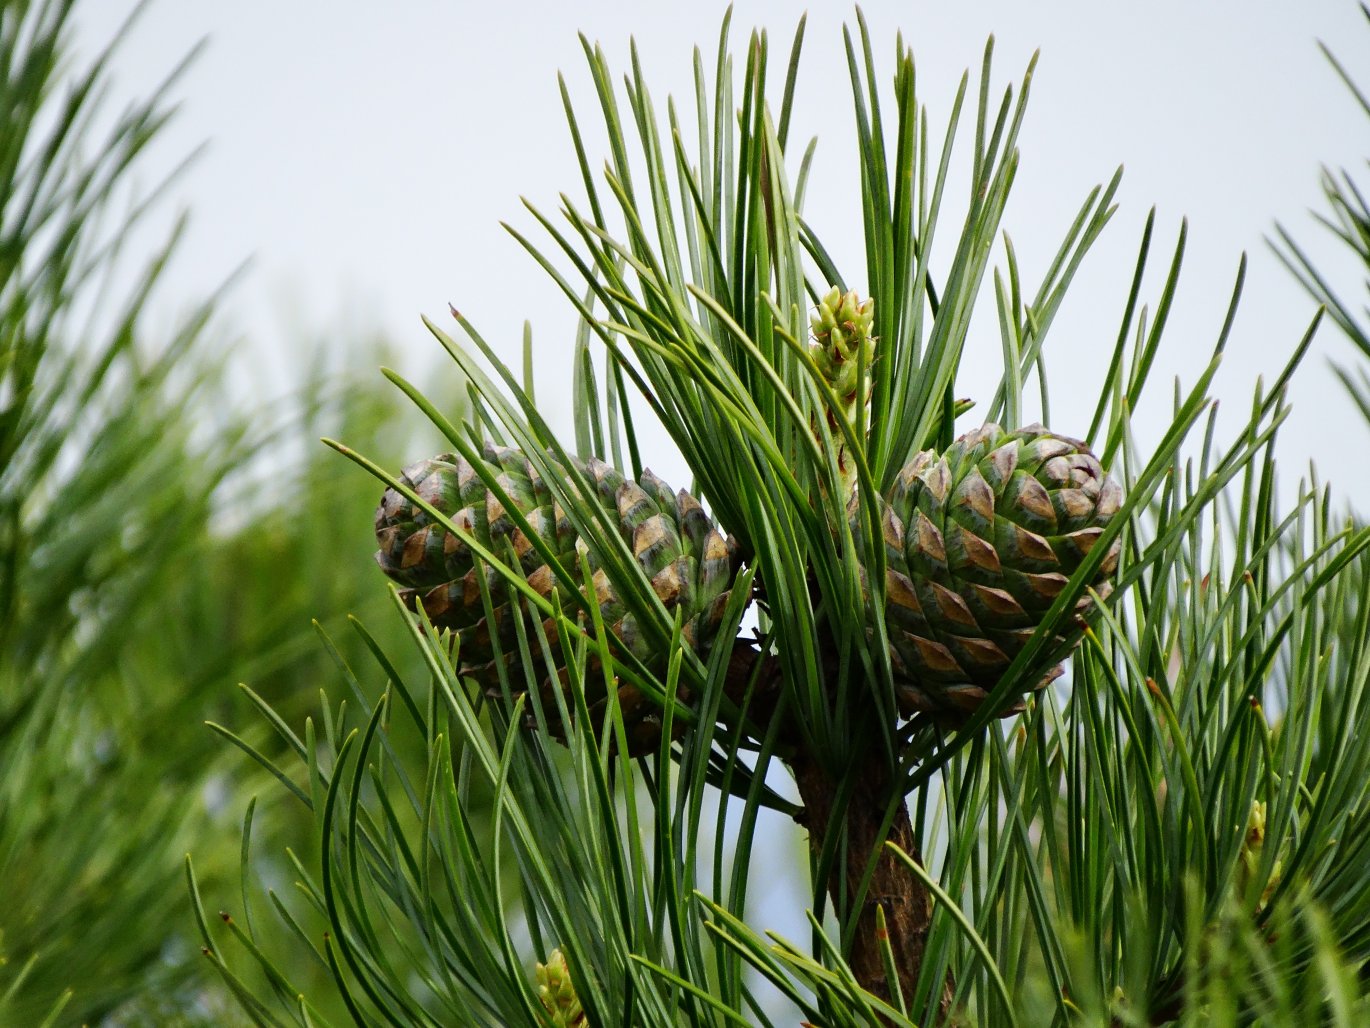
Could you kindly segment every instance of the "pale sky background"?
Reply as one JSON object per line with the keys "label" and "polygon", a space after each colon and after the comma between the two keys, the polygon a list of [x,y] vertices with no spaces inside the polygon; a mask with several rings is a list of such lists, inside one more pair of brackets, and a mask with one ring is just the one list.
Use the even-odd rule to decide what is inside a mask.
{"label": "pale sky background", "polygon": [[[184,108],[158,150],[166,165],[203,140],[210,149],[172,193],[193,215],[191,231],[155,311],[165,320],[217,285],[247,257],[254,261],[225,306],[225,337],[240,347],[244,405],[284,392],[316,350],[379,334],[398,346],[398,370],[450,397],[455,375],[418,319],[421,312],[443,323],[450,300],[514,361],[524,317],[535,324],[541,403],[556,425],[569,429],[569,350],[575,322],[560,294],[497,221],[534,229],[520,195],[552,211],[559,191],[580,192],[554,73],[561,68],[589,118],[596,104],[575,32],[602,42],[617,70],[627,68],[627,37],[635,35],[656,101],[690,94],[690,48],[698,43],[711,63],[723,3],[401,3],[160,0],[142,18],[116,64],[120,94],[141,94],[202,36],[210,46],[179,87]],[[987,34],[996,33],[995,97],[1043,50],[1021,143],[1023,161],[1005,221],[1029,280],[1034,284],[1089,188],[1125,164],[1118,213],[1089,258],[1047,341],[1056,383],[1053,429],[1082,434],[1120,319],[1143,221],[1151,204],[1160,209],[1146,297],[1155,300],[1182,215],[1191,219],[1185,271],[1151,390],[1154,434],[1164,429],[1172,374],[1193,382],[1220,328],[1241,251],[1250,255],[1247,289],[1218,390],[1235,413],[1249,407],[1253,378],[1277,371],[1302,334],[1314,309],[1263,242],[1277,219],[1290,227],[1348,294],[1364,302],[1361,273],[1306,213],[1321,206],[1319,165],[1351,167],[1364,182],[1370,127],[1314,45],[1320,37],[1370,86],[1370,27],[1351,0],[1300,2],[1005,3],[870,2],[864,6],[887,74],[897,27],[914,46],[934,137],[940,137],[962,69],[978,69]],[[822,135],[805,211],[864,294],[855,154],[850,153],[851,109],[839,27],[848,5],[811,5],[794,138]],[[1292,393],[1296,408],[1281,449],[1286,494],[1312,455],[1339,492],[1370,512],[1369,433],[1326,367],[1329,356],[1354,362],[1356,353],[1326,325]],[[988,309],[971,338],[973,360],[957,394],[987,399],[997,379],[998,329]],[[734,44],[763,23],[783,56],[801,5],[745,1],[735,6]],[[89,41],[105,39],[131,5],[124,0],[91,0],[79,15]],[[806,937],[787,884],[777,879],[762,921],[796,938]],[[670,482],[688,480],[678,459],[662,452],[649,463]],[[763,833],[764,844],[785,847],[794,833]],[[419,450],[440,448],[435,431]]]}
{"label": "pale sky background", "polygon": [[[524,317],[535,325],[542,404],[558,425],[569,427],[568,348],[575,328],[569,306],[498,221],[537,231],[519,197],[554,211],[559,190],[577,193],[579,181],[555,83],[559,68],[591,121],[596,103],[575,33],[602,42],[617,71],[626,70],[628,36],[636,37],[657,104],[689,93],[690,47],[699,44],[710,62],[724,4],[406,2],[402,3],[159,0],[142,16],[116,65],[120,91],[145,92],[196,41],[208,37],[209,47],[177,90],[185,106],[158,150],[166,165],[202,141],[209,150],[172,192],[194,214],[189,236],[160,301],[169,318],[251,257],[249,274],[232,290],[223,323],[244,350],[245,402],[284,390],[316,350],[377,333],[399,346],[398,370],[448,397],[456,379],[418,318],[421,312],[445,324],[450,300],[514,360]],[[1005,221],[1029,281],[1036,280],[1089,187],[1125,165],[1119,212],[1090,256],[1047,342],[1056,386],[1052,428],[1082,433],[1119,320],[1143,220],[1152,203],[1159,211],[1148,298],[1154,301],[1181,216],[1191,219],[1185,273],[1151,390],[1157,432],[1164,426],[1173,373],[1191,382],[1218,331],[1241,250],[1251,254],[1247,290],[1218,389],[1232,407],[1247,407],[1255,374],[1276,371],[1314,311],[1262,241],[1277,219],[1291,227],[1349,292],[1363,297],[1358,270],[1306,214],[1320,206],[1319,164],[1364,168],[1370,128],[1314,45],[1323,38],[1370,84],[1370,27],[1351,1],[1162,3],[867,3],[877,56],[888,71],[897,28],[913,44],[936,138],[963,69],[978,69],[986,35],[997,35],[995,92],[1018,80],[1034,48],[1043,50],[1020,146],[1023,160]],[[850,103],[839,28],[850,6],[811,5],[795,139],[821,134],[806,213],[864,293]],[[1327,326],[1292,393],[1296,408],[1282,451],[1287,490],[1313,454],[1341,491],[1370,509],[1362,452],[1370,436],[1327,369],[1328,356],[1355,360],[1351,347]],[[959,395],[987,398],[997,377],[998,332],[992,309],[984,311]],[[754,25],[768,26],[780,63],[802,5],[746,1],[734,9],[734,44]],[[132,5],[126,0],[85,3],[80,20],[92,41],[105,38]],[[671,482],[687,477],[679,461],[664,455],[650,463]]]}

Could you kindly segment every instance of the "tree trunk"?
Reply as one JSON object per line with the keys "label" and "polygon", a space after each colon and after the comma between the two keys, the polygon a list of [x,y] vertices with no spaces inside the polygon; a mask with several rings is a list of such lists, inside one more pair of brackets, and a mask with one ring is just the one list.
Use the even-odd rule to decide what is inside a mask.
{"label": "tree trunk", "polygon": [[[857,928],[846,958],[863,988],[886,1001],[892,999],[875,920],[877,907],[882,907],[901,991],[907,1003],[913,1000],[925,955],[933,899],[921,880],[886,850],[879,858],[861,907]],[[879,836],[888,800],[889,779],[882,756],[878,753],[851,772],[857,777],[845,815],[846,859],[843,866],[840,853],[827,887],[835,909],[840,913],[839,900],[843,884],[848,902],[856,896],[872,853],[888,839],[919,863],[922,858],[914,839],[907,807],[902,801],[886,838]],[[799,820],[808,828],[815,855],[820,852],[831,824],[838,785],[819,765],[805,759],[795,759],[792,768],[805,809]],[[938,1001],[939,1023],[948,1021],[954,985],[949,972]]]}

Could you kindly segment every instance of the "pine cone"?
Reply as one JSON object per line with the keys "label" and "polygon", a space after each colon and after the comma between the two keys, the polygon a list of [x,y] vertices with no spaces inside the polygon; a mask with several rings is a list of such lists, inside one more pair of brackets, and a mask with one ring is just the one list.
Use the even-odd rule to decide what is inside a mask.
{"label": "pine cone", "polygon": [[[985,700],[1121,506],[1122,490],[1082,442],[1053,434],[1038,424],[1011,433],[989,423],[957,440],[941,457],[931,450],[919,454],[898,476],[882,512],[886,562],[886,622],[899,701],[904,714],[923,712],[953,724],[966,720]],[[1078,630],[1052,638],[1041,666],[1031,677],[1039,689],[1063,673],[1059,662],[1079,638]],[[1109,595],[1121,544],[1115,540],[1091,584],[1100,597]],[[1076,616],[1087,616],[1093,601],[1086,595],[1075,605]],[[1022,710],[1021,702],[1001,713]]]}
{"label": "pine cone", "polygon": [[[522,600],[512,605],[509,587],[497,572],[482,565],[461,538],[445,530],[401,493],[387,489],[376,514],[377,561],[385,573],[404,586],[401,596],[412,609],[420,604],[435,626],[450,629],[459,637],[459,670],[496,694],[500,680],[491,637],[498,640],[514,683],[525,680],[518,654],[515,613],[527,610]],[[591,481],[594,501],[615,518],[622,537],[668,612],[681,609],[683,640],[702,655],[714,639],[729,593],[733,574],[727,544],[696,498],[683,491],[675,493],[648,471],[635,484],[601,461],[591,459],[575,466]],[[566,571],[579,579],[582,555],[588,559],[600,614],[621,645],[653,670],[664,674],[669,654],[649,644],[595,556],[583,542],[535,468],[521,451],[486,443],[481,456],[502,489]],[[495,495],[463,457],[448,453],[408,466],[401,478],[414,492],[503,560],[511,546],[526,582],[544,597],[556,592],[568,617],[578,610],[577,603]],[[630,684],[616,689],[633,756],[656,750],[660,737],[660,708]],[[536,676],[542,683],[543,711],[557,737],[566,738],[534,632],[530,630]],[[600,674],[586,675],[586,703],[598,727],[607,703]],[[559,685],[565,670],[554,622],[543,622]],[[480,574],[488,584],[494,620],[487,619],[480,594]]]}

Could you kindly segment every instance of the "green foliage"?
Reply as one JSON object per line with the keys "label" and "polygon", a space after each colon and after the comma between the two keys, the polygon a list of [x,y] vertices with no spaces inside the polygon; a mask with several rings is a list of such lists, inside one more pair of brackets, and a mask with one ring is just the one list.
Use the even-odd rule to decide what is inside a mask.
{"label": "green foliage", "polygon": [[242,453],[242,433],[231,425],[212,450],[186,442],[191,410],[210,396],[209,370],[185,373],[209,308],[198,310],[154,356],[141,349],[140,315],[171,247],[140,274],[122,301],[101,294],[102,279],[116,270],[117,241],[145,208],[110,226],[108,219],[126,202],[124,181],[164,120],[164,93],[130,109],[102,131],[96,100],[106,81],[108,52],[78,73],[63,71],[70,4],[7,3],[0,11],[0,107],[6,129],[0,151],[0,653],[0,873],[7,901],[0,906],[0,1010],[6,1023],[35,1025],[59,1014],[68,1024],[97,1020],[145,991],[174,991],[187,979],[187,962],[172,944],[180,903],[169,885],[170,862],[208,822],[193,798],[213,762],[182,747],[168,760],[168,739],[182,738],[190,707],[180,686],[130,675],[131,641],[174,625],[175,613],[145,600],[166,590],[204,532],[212,494]]}
{"label": "green foliage", "polygon": [[237,818],[241,777],[232,754],[215,749],[204,719],[227,720],[250,708],[230,687],[245,676],[288,710],[301,706],[299,683],[320,681],[328,658],[317,649],[311,617],[331,620],[384,603],[351,568],[369,558],[364,538],[354,546],[303,523],[278,495],[253,496],[243,472],[254,460],[307,486],[312,502],[346,522],[365,522],[376,498],[369,484],[337,477],[322,451],[301,462],[287,454],[298,434],[346,433],[387,454],[398,454],[406,426],[374,388],[339,391],[320,370],[308,395],[269,425],[235,412],[207,331],[212,301],[193,311],[168,339],[150,338],[143,313],[168,263],[177,259],[173,237],[145,268],[134,267],[119,247],[158,200],[129,186],[165,120],[174,73],[160,92],[115,116],[97,101],[110,90],[108,50],[83,67],[68,54],[72,2],[5,2],[0,7],[0,360],[0,790],[0,1024],[226,1023],[228,994],[203,987],[179,878],[181,861],[193,844],[215,883],[237,866],[239,848],[220,820],[226,808]]}
{"label": "green foliage", "polygon": [[[1324,167],[1321,186],[1329,209],[1316,215],[1316,220],[1342,244],[1366,275],[1365,284],[1370,290],[1370,207],[1362,188],[1346,168],[1336,172]],[[1331,318],[1365,358],[1370,358],[1370,329],[1365,309],[1342,298],[1324,273],[1311,259],[1284,227],[1277,227],[1276,253],[1312,297],[1326,308]],[[1370,422],[1370,374],[1364,366],[1354,367],[1335,364],[1336,374],[1366,419]],[[1320,44],[1324,54],[1366,115],[1370,117],[1370,101],[1355,80],[1325,44]],[[1370,23],[1370,6],[1362,3],[1360,8]]]}
{"label": "green foliage", "polygon": [[[711,79],[696,54],[695,124],[656,117],[637,54],[621,98],[599,49],[585,45],[612,156],[601,186],[591,172],[579,115],[563,87],[587,197],[554,217],[532,211],[552,245],[515,233],[583,315],[574,357],[575,453],[599,456],[635,477],[645,464],[635,419],[647,407],[686,457],[701,494],[747,558],[725,622],[737,626],[755,589],[761,650],[779,669],[780,695],[762,717],[756,676],[731,733],[715,730],[737,649],[725,642],[699,660],[599,511],[573,483],[558,497],[638,623],[672,654],[666,675],[615,662],[596,610],[568,611],[530,591],[504,553],[482,555],[535,616],[517,640],[529,668],[532,633],[556,631],[571,659],[558,721],[575,726],[561,747],[548,732],[535,675],[504,675],[494,697],[461,680],[449,640],[395,602],[409,639],[395,651],[355,624],[367,659],[342,661],[347,703],[329,699],[300,735],[263,703],[275,744],[241,743],[307,810],[320,851],[295,865],[302,903],[270,902],[359,1024],[548,1024],[533,969],[559,948],[590,1024],[790,1024],[796,1009],[814,1025],[930,1024],[949,981],[957,1018],[985,1024],[1347,1024],[1367,1011],[1358,971],[1370,955],[1370,860],[1365,859],[1370,747],[1355,729],[1370,697],[1370,615],[1363,607],[1370,531],[1337,523],[1322,487],[1305,485],[1288,511],[1278,507],[1272,446],[1288,411],[1283,395],[1313,330],[1269,389],[1257,383],[1247,422],[1221,441],[1208,390],[1231,331],[1244,265],[1206,368],[1174,391],[1171,425],[1151,452],[1140,452],[1131,421],[1164,337],[1185,243],[1182,229],[1153,312],[1142,306],[1154,233],[1148,220],[1087,440],[1126,489],[1126,504],[983,708],[955,733],[897,721],[884,625],[867,621],[859,568],[878,584],[881,559],[849,529],[837,450],[855,455],[859,517],[875,526],[876,503],[913,452],[952,440],[957,372],[1014,180],[1027,83],[992,103],[990,48],[976,93],[963,81],[940,153],[930,148],[910,51],[898,42],[890,108],[864,26],[846,40],[859,144],[866,267],[879,341],[868,424],[826,426],[835,401],[807,349],[807,308],[844,279],[801,210],[811,148],[786,164],[802,23],[772,107],[767,39],[752,37],[738,81],[725,29]],[[863,991],[843,959],[859,922],[860,896],[823,913],[837,838],[814,850],[812,936],[806,947],[757,932],[755,844],[797,808],[770,788],[796,744],[839,774],[874,739],[914,798],[913,837],[927,864],[906,863],[936,899],[916,989],[881,999]],[[1118,178],[1090,194],[1034,290],[1006,238],[994,283],[1004,371],[984,415],[1016,428],[1033,378],[1051,411],[1042,347],[1075,270],[1110,215]],[[520,447],[534,465],[569,464],[530,394],[460,314],[471,349],[432,329],[473,387],[471,416],[453,422],[415,387],[391,376],[468,460],[489,436]],[[205,914],[192,871],[200,928],[217,970],[256,1024],[321,1024],[332,1020],[268,943],[245,842],[243,914],[218,927]],[[1124,542],[1117,586],[1069,667],[1018,722],[992,721],[995,702],[1026,691],[1049,638],[1088,586],[1113,537]],[[658,755],[630,762],[615,705],[599,738],[586,711],[584,675],[620,673],[651,685],[669,720]],[[967,95],[976,107],[970,182],[949,190],[950,156]],[[337,447],[421,507],[424,501],[354,449]],[[935,232],[960,223],[946,267],[933,261]],[[774,1023],[764,982],[793,1006]],[[560,568],[572,604],[585,568]],[[677,716],[692,726],[674,747],[668,725]],[[778,738],[785,713],[803,740]],[[700,707],[674,704],[686,681]]]}

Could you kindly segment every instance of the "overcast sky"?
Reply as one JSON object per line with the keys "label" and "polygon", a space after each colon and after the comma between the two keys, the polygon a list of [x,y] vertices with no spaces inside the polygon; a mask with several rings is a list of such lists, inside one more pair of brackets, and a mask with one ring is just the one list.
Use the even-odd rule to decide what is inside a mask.
{"label": "overcast sky", "polygon": [[[313,349],[376,332],[402,347],[395,363],[441,392],[446,376],[418,314],[443,320],[450,300],[513,356],[524,317],[533,320],[545,406],[566,425],[567,349],[574,325],[565,301],[497,222],[531,226],[521,195],[548,209],[579,183],[554,76],[564,70],[574,98],[592,114],[595,101],[575,33],[601,41],[617,69],[627,68],[627,38],[635,36],[656,100],[688,93],[691,46],[712,55],[723,4],[394,3],[320,2],[161,0],[143,14],[115,67],[120,94],[144,92],[202,37],[209,46],[176,91],[185,103],[159,153],[166,165],[201,141],[209,148],[174,194],[193,214],[191,234],[161,303],[168,312],[203,294],[250,257],[250,272],[232,291],[226,322],[251,350],[256,396],[284,388]],[[1370,128],[1315,47],[1321,37],[1370,83],[1370,27],[1350,0],[1194,4],[1168,1],[1141,5],[867,3],[877,54],[888,70],[897,28],[913,45],[936,136],[963,69],[978,69],[987,34],[996,34],[996,92],[1019,78],[1034,48],[1043,51],[1021,144],[1022,166],[1005,221],[1029,278],[1039,275],[1088,188],[1125,165],[1119,212],[1093,253],[1048,341],[1058,394],[1053,428],[1080,433],[1104,355],[1115,336],[1142,222],[1153,203],[1159,212],[1152,300],[1160,291],[1159,270],[1183,215],[1191,221],[1185,273],[1159,368],[1191,378],[1219,327],[1240,252],[1251,254],[1248,289],[1219,390],[1239,407],[1248,404],[1255,373],[1274,371],[1297,341],[1314,310],[1262,242],[1277,219],[1292,227],[1350,291],[1358,290],[1358,272],[1312,224],[1306,210],[1319,205],[1318,165],[1364,167]],[[840,25],[851,9],[837,4],[811,8],[795,131],[822,137],[806,212],[860,285],[859,207]],[[1354,357],[1336,333],[1325,330],[1293,395],[1298,408],[1284,447],[1287,480],[1315,453],[1325,474],[1370,507],[1361,454],[1369,435],[1326,369],[1327,356]],[[764,24],[783,53],[802,6],[743,2],[735,7],[734,40]],[[106,38],[131,4],[101,0],[81,8],[86,40]],[[997,360],[997,328],[991,313],[969,343]],[[995,379],[970,373],[958,391],[984,397]],[[656,470],[682,478],[679,462],[661,456]],[[1156,380],[1158,405],[1170,385]]]}

